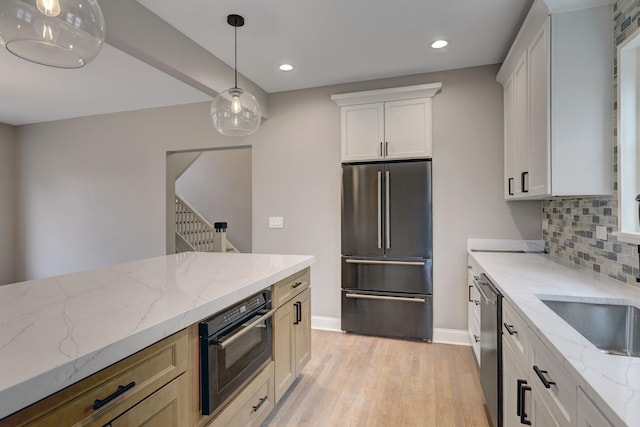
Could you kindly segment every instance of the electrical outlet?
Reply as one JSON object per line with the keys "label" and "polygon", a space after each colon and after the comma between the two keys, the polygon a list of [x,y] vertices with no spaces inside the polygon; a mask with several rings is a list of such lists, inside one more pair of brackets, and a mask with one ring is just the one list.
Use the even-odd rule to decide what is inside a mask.
{"label": "electrical outlet", "polygon": [[607,228],[604,226],[596,226],[596,238],[600,240],[607,240]]}
{"label": "electrical outlet", "polygon": [[269,217],[269,228],[284,228],[283,219],[283,217]]}

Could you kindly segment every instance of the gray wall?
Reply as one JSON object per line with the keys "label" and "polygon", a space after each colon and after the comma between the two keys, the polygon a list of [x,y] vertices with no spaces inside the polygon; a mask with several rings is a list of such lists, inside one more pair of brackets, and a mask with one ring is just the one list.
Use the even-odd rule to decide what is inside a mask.
{"label": "gray wall", "polygon": [[[502,88],[495,80],[497,65],[274,94],[270,98],[270,120],[263,124],[254,142],[254,252],[307,252],[318,256],[314,274],[313,315],[334,318],[340,317],[339,289],[340,285],[340,110],[329,98],[330,94],[442,81],[443,91],[434,98],[433,108],[434,276],[434,323],[437,328],[466,329],[466,241],[467,237],[541,239],[541,202],[506,203],[503,199],[503,143]],[[285,229],[271,230],[265,227],[267,216],[284,216]]]}
{"label": "gray wall", "polygon": [[[434,288],[435,328],[466,329],[466,237],[540,239],[540,202],[505,203],[502,196],[503,182],[502,89],[495,81],[497,65],[281,93],[270,95],[270,117],[253,136],[240,140],[219,136],[210,124],[207,103],[122,113],[19,127],[19,187],[24,225],[19,237],[23,247],[19,262],[24,277],[35,278],[165,254],[166,222],[166,151],[252,145],[253,157],[253,252],[312,254],[318,258],[312,270],[314,316],[339,318],[340,262],[340,110],[329,98],[330,94],[442,81],[444,90],[434,98]],[[284,216],[284,229],[268,229],[268,216]]]}
{"label": "gray wall", "polygon": [[16,195],[15,170],[14,166],[17,160],[15,155],[16,139],[16,128],[8,125],[0,124],[0,285],[16,281],[15,271],[16,235],[15,230],[17,226],[15,211]]}
{"label": "gray wall", "polygon": [[[182,197],[212,224],[219,221],[228,221],[227,239],[242,252],[247,253],[252,252],[252,165],[250,148],[229,150],[217,150],[204,152],[178,179],[175,184],[176,193]],[[193,153],[179,153],[174,156],[188,155]]]}

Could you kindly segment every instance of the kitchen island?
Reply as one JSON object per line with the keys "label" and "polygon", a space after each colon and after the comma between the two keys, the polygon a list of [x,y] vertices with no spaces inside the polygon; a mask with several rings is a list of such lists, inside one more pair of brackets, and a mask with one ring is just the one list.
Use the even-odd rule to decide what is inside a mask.
{"label": "kitchen island", "polygon": [[61,390],[131,355],[180,331],[217,312],[310,266],[314,261],[313,256],[203,253],[192,252],[165,256],[99,269],[8,285],[0,286],[0,419]]}

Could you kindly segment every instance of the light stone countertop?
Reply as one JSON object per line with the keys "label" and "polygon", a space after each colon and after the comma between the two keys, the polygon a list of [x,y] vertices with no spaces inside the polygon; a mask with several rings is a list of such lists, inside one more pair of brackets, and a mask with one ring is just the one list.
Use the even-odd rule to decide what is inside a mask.
{"label": "light stone countertop", "polygon": [[0,419],[68,386],[152,344],[233,304],[314,263],[313,256],[205,253],[192,252],[160,257],[66,275],[0,286]]}
{"label": "light stone countertop", "polygon": [[634,305],[640,308],[640,289],[626,285],[601,275],[552,261],[548,255],[540,254],[469,252],[510,303],[529,324],[532,330],[563,365],[569,374],[614,425],[637,425],[640,418],[640,358],[611,355],[603,353],[540,301],[540,297],[549,299]]}

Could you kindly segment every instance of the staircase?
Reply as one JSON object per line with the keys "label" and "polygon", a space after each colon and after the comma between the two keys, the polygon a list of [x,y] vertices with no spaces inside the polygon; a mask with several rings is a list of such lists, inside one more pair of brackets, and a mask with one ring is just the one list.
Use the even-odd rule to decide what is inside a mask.
{"label": "staircase", "polygon": [[175,211],[176,215],[176,253],[189,251],[210,252],[240,252],[226,238],[226,231],[216,228],[196,211],[189,203],[180,196],[176,195]]}

